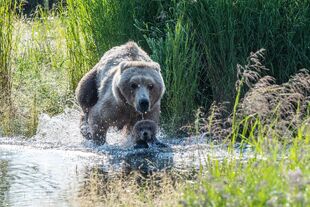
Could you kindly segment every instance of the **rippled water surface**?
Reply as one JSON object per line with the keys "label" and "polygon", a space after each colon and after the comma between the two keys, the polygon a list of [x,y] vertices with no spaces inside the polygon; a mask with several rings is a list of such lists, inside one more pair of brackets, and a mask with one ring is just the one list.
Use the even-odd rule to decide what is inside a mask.
{"label": "rippled water surface", "polygon": [[[163,135],[159,135],[162,141],[170,146],[167,148],[133,149],[120,132],[114,132],[112,129],[108,134],[107,140],[108,144],[101,146],[96,146],[90,141],[86,141],[80,136],[78,126],[79,118],[78,111],[72,110],[68,110],[63,114],[51,118],[46,115],[41,115],[37,133],[33,138],[27,140],[20,138],[0,138],[0,199],[2,206],[71,206],[69,200],[73,197],[78,196],[89,176],[89,172],[100,169],[100,172],[108,174],[123,173],[128,173],[136,170],[146,174],[150,172],[174,169],[175,170],[184,170],[197,167],[205,162],[205,159],[222,159],[232,156],[223,145],[212,146],[207,144],[206,138],[202,137],[192,137],[180,139],[172,138],[163,138]],[[250,150],[245,148],[245,157],[251,156]],[[240,150],[236,149],[234,154],[238,156]]]}

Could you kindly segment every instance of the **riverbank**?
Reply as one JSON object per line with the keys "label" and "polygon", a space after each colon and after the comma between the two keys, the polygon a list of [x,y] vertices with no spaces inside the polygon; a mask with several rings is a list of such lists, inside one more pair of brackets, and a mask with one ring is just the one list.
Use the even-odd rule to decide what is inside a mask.
{"label": "riverbank", "polygon": [[0,171],[2,175],[0,183],[0,195],[3,205],[22,206],[56,205],[91,206],[216,206],[277,206],[281,205],[300,206],[306,206],[310,204],[310,165],[310,134],[303,134],[304,130],[309,125],[303,125],[298,129],[299,133],[289,144],[276,139],[260,139],[247,144],[243,142],[232,145],[215,142],[207,136],[196,136],[180,138],[170,137],[161,132],[158,137],[170,147],[166,149],[155,148],[141,149],[134,149],[125,145],[124,138],[121,132],[111,130],[107,137],[107,144],[103,146],[96,146],[90,141],[86,140],[79,134],[78,111],[73,109],[66,109],[64,113],[51,117],[46,114],[40,114],[37,134],[29,139],[21,138],[0,138]]}

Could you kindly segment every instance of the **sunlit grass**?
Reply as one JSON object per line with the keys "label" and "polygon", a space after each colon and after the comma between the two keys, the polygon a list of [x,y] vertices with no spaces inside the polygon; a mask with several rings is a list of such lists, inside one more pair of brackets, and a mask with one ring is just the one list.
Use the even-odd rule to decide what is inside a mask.
{"label": "sunlit grass", "polygon": [[[111,48],[118,45],[125,44],[128,40],[133,40],[139,43],[143,38],[142,34],[134,24],[137,19],[141,20],[145,20],[148,18],[154,18],[149,13],[154,13],[152,8],[150,5],[158,3],[151,1],[146,1],[130,0],[126,1],[118,0],[86,0],[67,0],[67,20],[66,18],[67,29],[66,38],[68,46],[68,50],[71,66],[69,69],[70,75],[70,84],[72,89],[74,90],[78,82],[84,74],[94,66],[105,52]],[[146,8],[150,9],[148,12]]]}
{"label": "sunlit grass", "polygon": [[[13,46],[14,45],[13,38],[13,25],[15,14],[14,8],[16,8],[15,4],[8,0],[4,0],[0,2],[0,17],[1,15],[0,22],[0,107],[0,116],[4,118],[0,118],[0,125],[4,125],[6,127],[2,131],[7,132],[13,131],[13,127],[9,119],[12,115],[13,112],[10,106],[12,102],[11,98],[12,98],[11,94],[12,90],[12,61],[11,63]],[[1,134],[1,128],[0,129]]]}
{"label": "sunlit grass", "polygon": [[73,96],[69,89],[68,70],[68,61],[65,37],[66,30],[63,24],[63,20],[59,17],[55,16],[52,12],[48,14],[39,9],[36,14],[31,20],[24,17],[18,18],[14,18],[12,34],[12,52],[10,60],[11,68],[10,80],[11,82],[11,103],[9,107],[12,113],[8,117],[1,119],[2,123],[0,127],[6,135],[15,134],[20,134],[28,136],[33,135],[36,131],[38,115],[43,112],[53,115],[61,112],[66,105],[70,104],[70,100]]}
{"label": "sunlit grass", "polygon": [[203,170],[206,174],[193,184],[187,186],[182,202],[182,206],[280,206],[284,205],[295,206],[308,206],[310,203],[309,196],[310,198],[310,168],[309,164],[310,158],[310,145],[309,123],[299,126],[299,133],[293,140],[292,144],[287,144],[280,142],[275,138],[269,141],[267,137],[256,136],[256,140],[266,140],[258,144],[259,143],[248,142],[253,148],[254,153],[252,158],[247,158],[243,161],[243,157],[234,156],[221,162],[216,160],[209,160]]}

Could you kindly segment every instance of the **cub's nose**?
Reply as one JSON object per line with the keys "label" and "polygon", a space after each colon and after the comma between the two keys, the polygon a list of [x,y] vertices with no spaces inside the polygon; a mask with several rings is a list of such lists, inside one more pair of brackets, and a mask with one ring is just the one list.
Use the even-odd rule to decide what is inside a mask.
{"label": "cub's nose", "polygon": [[139,108],[140,110],[139,111],[143,113],[147,112],[149,108],[149,103],[148,99],[140,99],[139,102]]}

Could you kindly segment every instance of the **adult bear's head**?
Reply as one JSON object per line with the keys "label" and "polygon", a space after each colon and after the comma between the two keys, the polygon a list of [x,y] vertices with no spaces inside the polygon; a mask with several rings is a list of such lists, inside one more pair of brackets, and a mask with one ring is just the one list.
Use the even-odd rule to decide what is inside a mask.
{"label": "adult bear's head", "polygon": [[123,101],[134,107],[136,111],[141,113],[145,113],[151,110],[155,104],[159,103],[165,91],[165,87],[162,76],[160,72],[160,65],[154,62],[134,61],[123,61],[119,66],[118,70],[114,76],[113,83],[113,93],[118,101]]}

